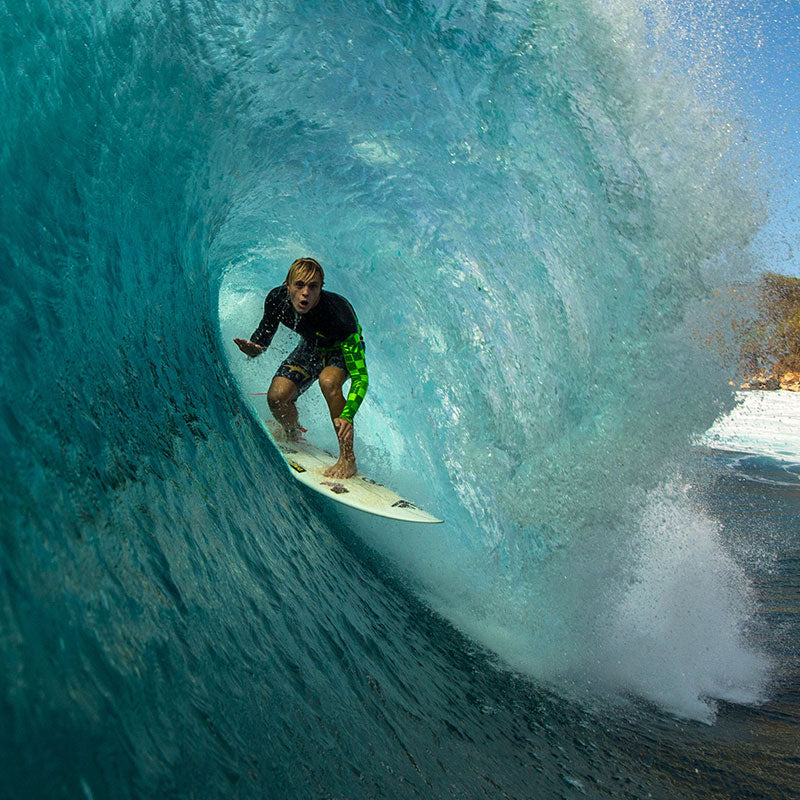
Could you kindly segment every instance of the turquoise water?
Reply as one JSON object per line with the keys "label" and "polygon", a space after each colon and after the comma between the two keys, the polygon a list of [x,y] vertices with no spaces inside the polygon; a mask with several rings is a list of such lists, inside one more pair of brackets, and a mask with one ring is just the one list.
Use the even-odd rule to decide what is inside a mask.
{"label": "turquoise water", "polygon": [[[754,728],[772,737],[776,787],[790,787],[790,751],[781,751],[783,730],[796,731],[795,648],[797,489],[792,482],[750,481],[722,456],[699,456],[689,444],[734,402],[726,367],[707,343],[723,305],[718,289],[745,271],[747,243],[762,222],[760,198],[745,176],[753,157],[704,64],[690,71],[657,5],[521,3],[30,2],[8,5],[1,19],[0,268],[2,299],[0,434],[3,465],[0,606],[4,789],[10,796],[73,797],[572,796],[702,796],[735,784],[758,797],[761,762],[741,759]],[[357,422],[360,466],[448,520],[435,530],[377,524],[298,492],[254,416],[286,337],[269,357],[248,363],[230,343],[256,327],[264,294],[301,253],[325,264],[329,287],[353,301],[368,340],[371,389]],[[309,396],[300,413],[320,442],[327,437],[319,397]],[[739,507],[763,502],[776,511],[767,539]]]}

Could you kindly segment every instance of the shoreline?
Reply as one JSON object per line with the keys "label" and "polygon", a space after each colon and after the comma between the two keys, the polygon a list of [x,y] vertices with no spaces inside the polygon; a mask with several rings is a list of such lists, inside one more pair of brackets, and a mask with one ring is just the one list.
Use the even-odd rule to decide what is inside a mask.
{"label": "shoreline", "polygon": [[775,389],[767,389],[760,387],[750,386],[747,384],[743,384],[738,387],[737,391],[747,392],[750,391],[785,392],[796,392],[800,391],[798,389],[782,387],[780,386]]}

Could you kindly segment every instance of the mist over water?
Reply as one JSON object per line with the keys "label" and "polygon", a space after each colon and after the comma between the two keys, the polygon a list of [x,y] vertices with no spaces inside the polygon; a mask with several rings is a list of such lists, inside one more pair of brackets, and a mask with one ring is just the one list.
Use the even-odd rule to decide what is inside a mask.
{"label": "mist over water", "polygon": [[[414,786],[435,767],[413,761],[427,735],[413,722],[434,711],[467,738],[483,740],[493,682],[524,678],[527,708],[546,704],[558,731],[581,719],[583,705],[638,696],[677,716],[713,722],[717,700],[756,704],[763,696],[770,661],[747,640],[756,605],[747,574],[722,543],[721,525],[685,487],[699,478],[684,467],[691,441],[733,403],[726,366],[706,344],[708,310],[762,222],[759,197],[742,177],[750,160],[728,111],[699,74],[689,74],[666,6],[628,3],[111,3],[53,4],[33,0],[4,14],[0,168],[6,190],[0,202],[4,395],[0,400],[4,469],[0,614],[10,748],[57,730],[44,786],[54,787],[65,768],[84,794],[121,781],[130,791],[174,793],[215,769],[210,795],[266,779],[300,794],[326,784],[351,792],[375,758],[391,764]],[[265,295],[299,254],[317,257],[326,268],[328,288],[351,299],[366,334],[371,385],[357,425],[360,466],[448,520],[435,531],[388,526],[316,503],[289,480],[253,415],[267,412],[248,393],[264,391],[290,336],[259,361],[247,361],[230,342],[256,328]],[[302,420],[324,441],[324,410],[314,388],[301,403]],[[444,742],[437,757],[455,775],[470,756]],[[84,743],[75,766],[64,767],[59,748],[75,738]],[[114,767],[96,773],[90,744],[97,738]],[[576,704],[556,713],[540,687]],[[561,776],[558,756],[539,763],[546,776]],[[29,754],[12,775],[12,785],[34,765]]]}

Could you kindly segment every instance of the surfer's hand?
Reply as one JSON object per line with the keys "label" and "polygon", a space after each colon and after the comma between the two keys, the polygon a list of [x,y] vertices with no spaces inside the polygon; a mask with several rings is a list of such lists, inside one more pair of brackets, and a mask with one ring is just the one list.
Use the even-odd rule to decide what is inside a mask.
{"label": "surfer's hand", "polygon": [[266,348],[263,347],[254,342],[240,338],[234,338],[234,342],[242,352],[251,357],[255,357],[261,354]]}
{"label": "surfer's hand", "polygon": [[353,441],[354,430],[351,421],[338,417],[333,420],[333,424],[340,442],[344,444],[351,444]]}

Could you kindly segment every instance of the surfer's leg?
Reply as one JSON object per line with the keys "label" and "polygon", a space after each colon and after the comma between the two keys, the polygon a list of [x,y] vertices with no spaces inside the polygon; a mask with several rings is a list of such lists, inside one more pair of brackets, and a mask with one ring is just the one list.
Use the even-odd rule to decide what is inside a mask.
{"label": "surfer's leg", "polygon": [[270,409],[274,417],[281,425],[289,438],[296,438],[300,432],[298,412],[295,401],[299,395],[299,390],[295,383],[285,377],[275,376],[272,381],[267,396]]}
{"label": "surfer's leg", "polygon": [[[322,370],[319,376],[319,384],[329,409],[331,420],[338,418],[341,414],[345,406],[345,400],[342,388],[349,375],[347,371],[337,366],[329,365]],[[355,455],[352,441],[345,442],[339,441],[340,452],[338,461],[324,472],[326,477],[345,478],[355,475],[357,471]]]}
{"label": "surfer's leg", "polygon": [[319,385],[328,406],[331,418],[332,419],[339,417],[345,406],[345,400],[343,392],[343,384],[349,377],[346,371],[336,366],[326,366],[321,372],[319,376]]}
{"label": "surfer's leg", "polygon": [[308,346],[304,341],[279,365],[268,391],[268,400],[273,416],[282,425],[289,440],[300,438],[304,430],[299,424],[298,411],[296,405],[297,398],[313,383],[322,367],[322,362],[314,348]]}

